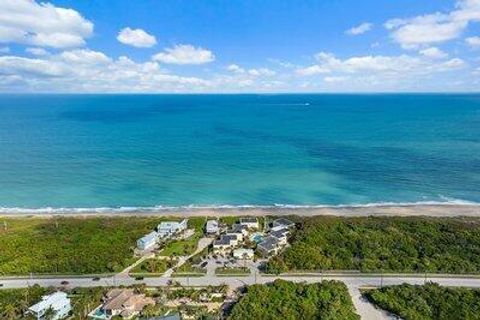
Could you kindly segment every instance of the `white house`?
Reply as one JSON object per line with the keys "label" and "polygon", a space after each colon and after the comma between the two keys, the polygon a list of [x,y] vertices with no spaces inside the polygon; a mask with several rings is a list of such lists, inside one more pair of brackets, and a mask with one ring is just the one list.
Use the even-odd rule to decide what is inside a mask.
{"label": "white house", "polygon": [[213,244],[214,253],[219,254],[224,254],[230,251],[234,246],[238,245],[238,240],[236,235],[222,235],[221,238],[214,241]]}
{"label": "white house", "polygon": [[42,297],[42,300],[28,309],[28,313],[34,316],[37,320],[41,320],[45,319],[45,314],[50,308],[54,314],[51,320],[57,320],[66,318],[69,314],[71,310],[71,306],[70,299],[68,298],[66,293],[59,291]]}
{"label": "white house", "polygon": [[295,223],[285,218],[278,218],[273,221],[272,226],[273,228],[277,227],[290,228],[295,227]]}
{"label": "white house", "polygon": [[206,233],[211,235],[215,235],[219,233],[219,225],[217,220],[208,220],[206,224]]}
{"label": "white house", "polygon": [[235,249],[233,252],[233,257],[237,259],[252,259],[254,256],[254,252],[252,249],[238,248],[240,249]]}
{"label": "white house", "polygon": [[153,247],[156,243],[158,239],[158,233],[154,231],[137,240],[137,248],[140,250],[147,250]]}
{"label": "white house", "polygon": [[240,218],[240,225],[243,225],[250,229],[259,229],[259,224],[257,218],[253,217],[247,217],[245,218]]}
{"label": "white house", "polygon": [[167,238],[186,229],[187,229],[187,223],[188,221],[189,220],[185,219],[179,222],[177,221],[169,221],[161,222],[157,227],[157,231],[160,238]]}

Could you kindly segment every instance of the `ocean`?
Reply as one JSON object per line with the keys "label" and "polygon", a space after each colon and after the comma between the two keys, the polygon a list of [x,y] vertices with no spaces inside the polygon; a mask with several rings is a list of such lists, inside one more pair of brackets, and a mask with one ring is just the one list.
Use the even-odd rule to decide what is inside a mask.
{"label": "ocean", "polygon": [[144,209],[191,206],[336,206],[423,203],[480,203],[480,95],[442,94],[383,94],[359,95],[267,94],[261,95],[0,95],[0,211],[26,211],[81,210],[85,208]]}

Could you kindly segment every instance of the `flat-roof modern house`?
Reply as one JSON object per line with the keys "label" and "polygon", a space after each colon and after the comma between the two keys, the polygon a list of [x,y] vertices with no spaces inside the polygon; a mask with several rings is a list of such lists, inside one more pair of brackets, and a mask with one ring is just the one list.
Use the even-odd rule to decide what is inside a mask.
{"label": "flat-roof modern house", "polygon": [[153,248],[157,242],[158,238],[158,233],[154,231],[137,240],[137,248],[140,250],[147,250]]}
{"label": "flat-roof modern house", "polygon": [[151,298],[144,295],[146,294],[136,294],[133,289],[113,289],[108,291],[103,300],[103,304],[98,307],[89,314],[89,318],[97,320],[110,320],[113,316],[118,316],[124,319],[131,319],[138,315],[147,305],[155,305],[155,301]]}
{"label": "flat-roof modern house", "polygon": [[257,245],[257,249],[261,255],[262,254],[264,256],[268,256],[272,255],[277,254],[280,248],[280,243],[277,238],[276,238],[272,236],[268,236],[264,238],[262,242],[261,242]]}
{"label": "flat-roof modern house", "polygon": [[257,218],[253,217],[247,217],[243,218],[240,218],[240,223],[238,224],[246,226],[250,229],[259,229],[259,224]]}
{"label": "flat-roof modern house", "polygon": [[295,223],[285,218],[277,218],[279,219],[275,219],[272,224],[272,228],[278,227],[291,228],[295,226]]}
{"label": "flat-roof modern house", "polygon": [[187,229],[187,225],[188,221],[189,220],[185,219],[179,222],[177,221],[169,221],[161,222],[157,227],[157,231],[159,235],[160,238],[166,238],[170,237],[175,234]]}
{"label": "flat-roof modern house", "polygon": [[207,234],[211,235],[215,235],[219,233],[219,224],[217,220],[208,220],[206,224],[206,228],[205,230]]}
{"label": "flat-roof modern house", "polygon": [[[40,320],[48,319],[57,320],[66,318],[69,314],[71,310],[71,306],[70,299],[68,298],[66,293],[59,291],[42,297],[42,300],[28,309],[28,314],[32,315],[35,319]],[[49,315],[50,311],[52,313]]]}

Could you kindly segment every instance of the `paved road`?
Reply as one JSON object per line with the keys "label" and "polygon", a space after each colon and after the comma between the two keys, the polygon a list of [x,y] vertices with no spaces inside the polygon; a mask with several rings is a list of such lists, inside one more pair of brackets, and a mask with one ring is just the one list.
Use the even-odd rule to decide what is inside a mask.
{"label": "paved road", "polygon": [[377,287],[381,285],[392,285],[405,283],[414,284],[423,284],[427,281],[435,282],[445,286],[480,287],[480,278],[462,278],[454,277],[450,278],[442,277],[420,277],[402,276],[388,277],[361,275],[350,275],[346,276],[336,275],[328,275],[288,276],[284,275],[280,276],[262,276],[256,273],[244,277],[220,277],[210,274],[200,277],[168,278],[162,277],[146,278],[141,281],[137,281],[132,278],[121,276],[106,277],[94,282],[92,278],[67,278],[45,279],[0,279],[4,289],[11,288],[20,288],[30,286],[36,284],[43,286],[54,286],[61,287],[61,281],[69,281],[68,287],[84,287],[130,285],[144,283],[149,286],[167,286],[171,279],[179,282],[183,285],[196,286],[218,285],[226,284],[233,288],[237,288],[246,285],[265,283],[271,282],[276,279],[282,279],[297,282],[306,282],[310,283],[319,282],[323,280],[337,280],[342,281],[346,284],[351,295],[354,305],[362,319],[374,320],[376,319],[380,320],[391,319],[387,314],[375,308],[369,303],[361,298],[359,289],[363,287]]}

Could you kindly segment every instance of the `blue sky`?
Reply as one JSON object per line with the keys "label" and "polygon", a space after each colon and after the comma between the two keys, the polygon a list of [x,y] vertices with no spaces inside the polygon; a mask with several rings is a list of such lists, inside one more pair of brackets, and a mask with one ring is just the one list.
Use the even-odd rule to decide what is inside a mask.
{"label": "blue sky", "polygon": [[478,92],[480,87],[480,0],[434,1],[396,0],[332,1],[232,0],[189,1],[151,0],[146,1],[108,0],[75,1],[69,0],[55,0],[48,2],[29,0],[1,0],[0,5],[0,92],[7,92],[453,92]]}

